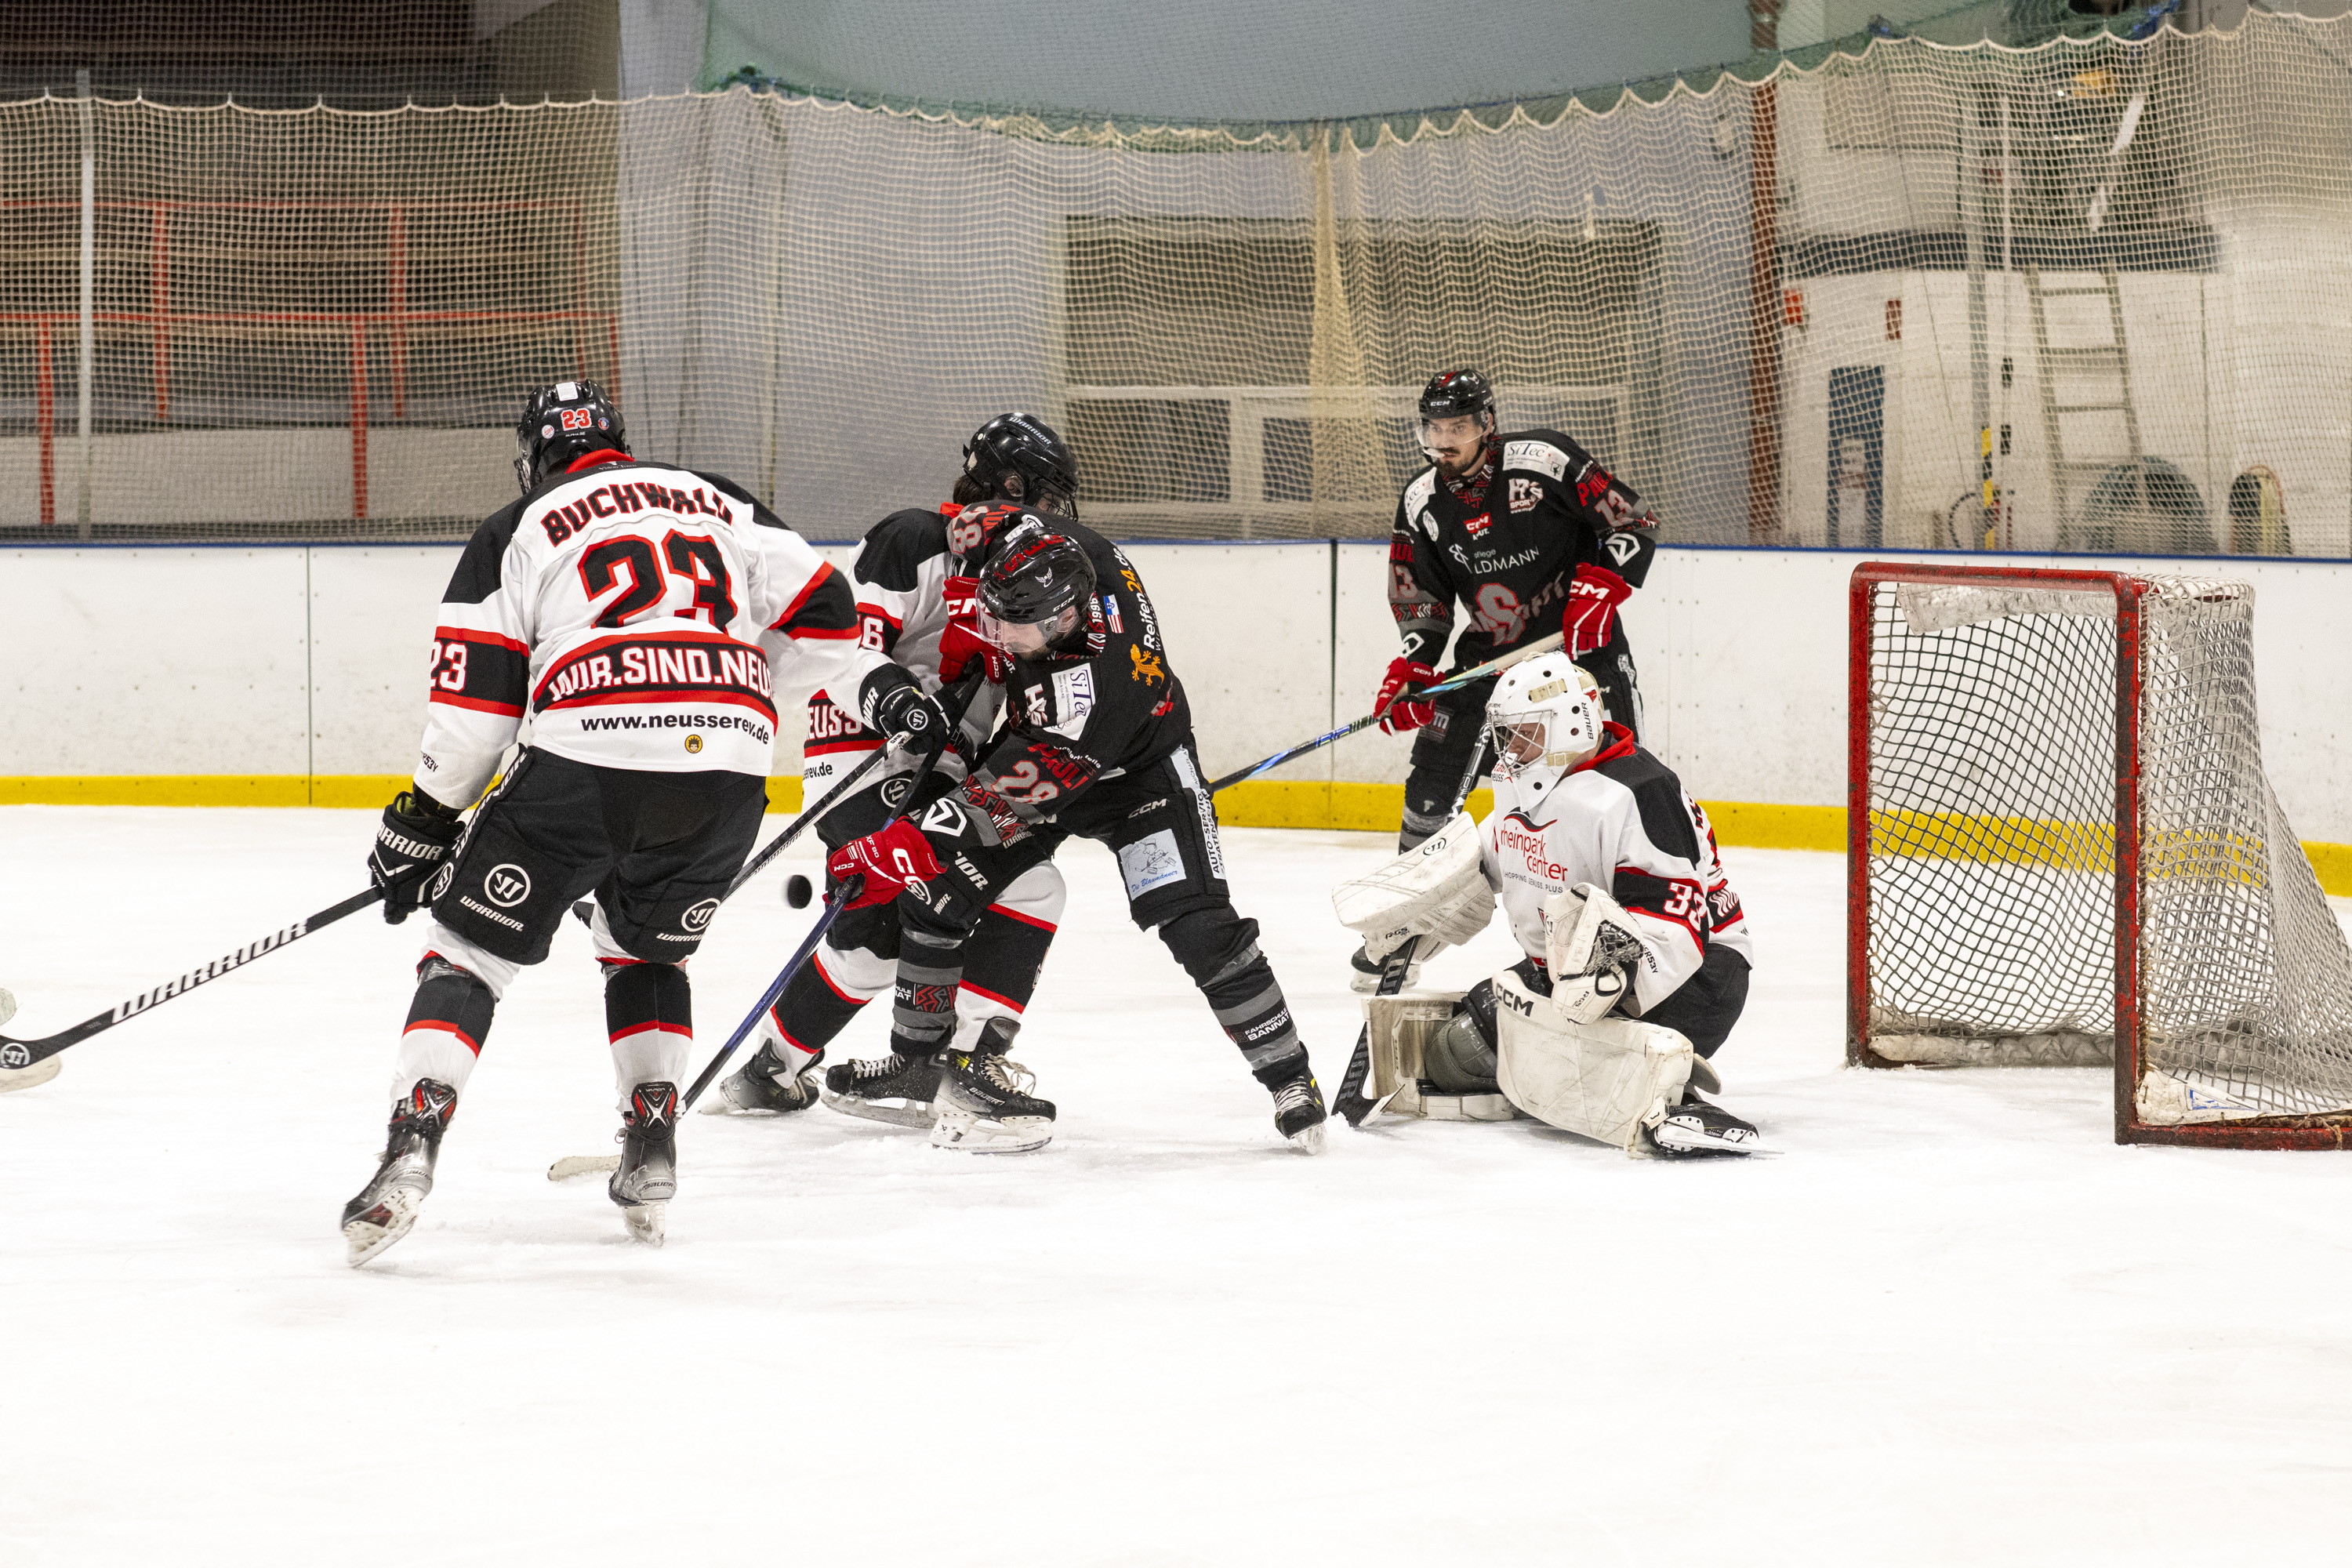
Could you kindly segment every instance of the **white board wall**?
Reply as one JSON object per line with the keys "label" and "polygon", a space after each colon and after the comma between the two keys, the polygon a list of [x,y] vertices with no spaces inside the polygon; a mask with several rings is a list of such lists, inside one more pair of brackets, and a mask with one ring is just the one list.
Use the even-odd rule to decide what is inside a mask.
{"label": "white board wall", "polygon": [[[11,612],[0,626],[0,775],[392,774],[409,771],[423,718],[426,646],[456,547],[19,548],[0,552]],[[1862,552],[1668,547],[1622,613],[1641,671],[1646,740],[1703,799],[1828,806],[1843,804],[1847,581]],[[1191,695],[1203,763],[1213,777],[1367,711],[1397,641],[1384,602],[1385,542],[1128,546],[1160,615],[1172,664]],[[2135,570],[2198,572],[2252,580],[2266,766],[2290,818],[2306,840],[2352,842],[2352,563],[2247,560],[2105,563]],[[1284,768],[1273,777],[1401,783],[1411,742],[1369,731]],[[1883,556],[2084,566],[2084,558]],[[788,721],[777,771],[797,771],[797,731]],[[855,547],[828,544],[823,553],[845,566]]]}

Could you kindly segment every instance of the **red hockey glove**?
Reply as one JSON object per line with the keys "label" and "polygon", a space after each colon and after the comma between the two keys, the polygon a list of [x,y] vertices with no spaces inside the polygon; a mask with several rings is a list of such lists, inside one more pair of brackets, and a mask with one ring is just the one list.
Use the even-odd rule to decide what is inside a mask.
{"label": "red hockey glove", "polygon": [[1573,658],[1602,647],[1612,637],[1616,606],[1629,596],[1633,589],[1614,570],[1587,563],[1579,566],[1569,590],[1562,628],[1567,652]]}
{"label": "red hockey glove", "polygon": [[845,882],[852,875],[862,875],[865,880],[860,894],[845,907],[853,910],[890,900],[907,885],[936,878],[943,868],[921,832],[907,820],[896,819],[880,830],[846,843],[827,858],[826,870],[830,878]]}
{"label": "red hockey glove", "polygon": [[1426,687],[1438,681],[1437,672],[1426,665],[1401,656],[1391,661],[1376,699],[1375,710],[1381,714],[1379,728],[1386,734],[1402,734],[1432,723],[1434,714],[1433,704],[1427,700],[1398,700],[1407,686]]}
{"label": "red hockey glove", "polygon": [[988,680],[1001,684],[1010,673],[1011,660],[1003,652],[980,637],[977,628],[977,577],[957,576],[947,578],[943,585],[943,598],[950,618],[941,635],[940,647],[940,673],[943,683],[960,679],[975,658],[982,661]]}

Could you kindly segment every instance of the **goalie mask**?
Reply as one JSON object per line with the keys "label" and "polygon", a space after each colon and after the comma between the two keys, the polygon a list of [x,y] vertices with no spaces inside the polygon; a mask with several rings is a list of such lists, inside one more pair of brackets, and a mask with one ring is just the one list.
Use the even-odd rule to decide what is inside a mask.
{"label": "goalie mask", "polygon": [[1486,708],[1489,739],[1496,752],[1493,772],[1499,784],[1507,784],[1519,808],[1526,808],[1543,799],[1562,778],[1595,755],[1601,747],[1603,703],[1595,679],[1564,653],[1553,652],[1515,665],[1502,674]]}

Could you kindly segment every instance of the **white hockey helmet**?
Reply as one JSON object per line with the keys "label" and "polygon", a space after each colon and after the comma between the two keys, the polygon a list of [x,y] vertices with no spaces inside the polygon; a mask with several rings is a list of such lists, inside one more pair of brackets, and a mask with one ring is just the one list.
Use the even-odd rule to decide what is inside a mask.
{"label": "white hockey helmet", "polygon": [[1489,738],[1495,749],[1494,774],[1499,783],[1507,784],[1522,807],[1541,799],[1566,774],[1598,753],[1602,744],[1603,701],[1595,679],[1564,653],[1556,651],[1517,663],[1501,674],[1486,709]]}

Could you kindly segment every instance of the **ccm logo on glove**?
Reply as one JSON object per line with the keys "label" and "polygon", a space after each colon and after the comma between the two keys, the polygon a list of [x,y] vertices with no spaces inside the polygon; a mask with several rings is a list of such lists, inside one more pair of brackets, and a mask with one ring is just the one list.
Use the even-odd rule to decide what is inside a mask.
{"label": "ccm logo on glove", "polygon": [[827,874],[839,882],[862,875],[865,886],[846,908],[856,909],[888,901],[908,884],[929,881],[941,873],[941,865],[922,833],[909,822],[898,818],[880,830],[846,843],[826,860]]}

